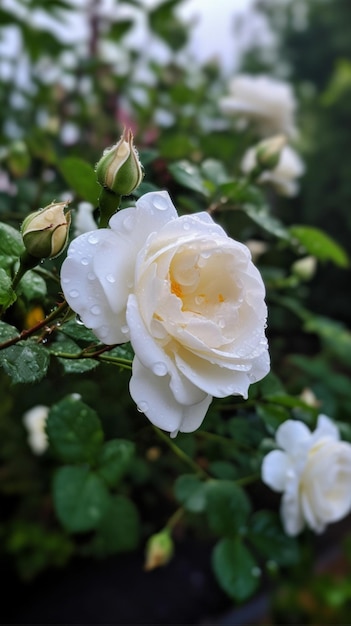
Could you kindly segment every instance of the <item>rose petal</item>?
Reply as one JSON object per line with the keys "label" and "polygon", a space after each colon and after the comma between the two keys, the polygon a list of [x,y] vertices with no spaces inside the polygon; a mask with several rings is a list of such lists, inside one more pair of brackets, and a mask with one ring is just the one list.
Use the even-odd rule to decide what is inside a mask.
{"label": "rose petal", "polygon": [[171,376],[170,386],[177,401],[185,405],[192,405],[201,402],[207,394],[197,386],[194,385],[179,372],[165,350],[155,341],[146,328],[142,318],[141,318],[136,297],[132,294],[128,299],[127,310],[127,318],[131,336],[131,342],[136,355],[145,368],[152,370],[154,372],[163,367],[163,371]]}
{"label": "rose petal", "polygon": [[274,450],[266,455],[263,460],[261,471],[262,481],[275,491],[280,492],[284,491],[286,485],[287,473],[291,466],[288,455],[280,450]]}
{"label": "rose petal", "polygon": [[133,374],[130,383],[130,392],[133,399],[139,408],[148,418],[152,423],[162,429],[175,434],[180,430],[182,432],[190,432],[198,427],[204,418],[212,398],[207,396],[202,402],[192,406],[184,406],[177,402],[169,386],[169,377],[157,377],[148,369],[143,366],[136,357],[133,362]]}
{"label": "rose petal", "polygon": [[311,433],[307,426],[303,422],[292,420],[287,420],[276,430],[276,439],[277,445],[286,451],[293,454],[295,452],[300,449],[301,445],[304,444],[304,449],[307,442],[309,442],[311,437]]}
{"label": "rose petal", "polygon": [[82,235],[74,240],[69,247],[67,257],[63,263],[61,271],[61,283],[66,300],[71,307],[80,317],[83,323],[89,328],[93,329],[98,338],[108,344],[126,342],[126,335],[121,332],[121,328],[125,322],[124,310],[121,314],[116,314],[110,307],[103,289],[94,271],[94,258],[97,248],[114,238],[113,234],[106,228]]}

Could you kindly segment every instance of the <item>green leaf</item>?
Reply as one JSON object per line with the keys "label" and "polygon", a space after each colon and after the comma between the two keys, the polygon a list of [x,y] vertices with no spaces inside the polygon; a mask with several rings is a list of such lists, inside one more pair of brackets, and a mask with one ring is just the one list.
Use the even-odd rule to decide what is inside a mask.
{"label": "green leaf", "polygon": [[149,14],[149,21],[151,30],[167,42],[167,44],[174,50],[180,50],[186,42],[186,29],[174,13],[174,9],[178,6],[180,0],[167,0],[150,11]]}
{"label": "green leaf", "polygon": [[311,316],[306,322],[303,329],[307,332],[316,333],[322,340],[325,346],[327,346],[329,351],[340,359],[346,366],[351,366],[351,332],[341,323],[323,316]]}
{"label": "green leaf", "polygon": [[53,496],[56,512],[59,519],[63,526],[70,532],[84,532],[92,530],[97,527],[106,513],[110,505],[110,497],[102,479],[92,472],[86,467],[77,467],[67,466],[58,469],[55,474],[53,485]]}
{"label": "green leaf", "polygon": [[0,304],[4,310],[13,304],[17,297],[15,292],[12,288],[12,281],[9,275],[4,269],[0,267]]}
{"label": "green leaf", "polygon": [[208,196],[208,191],[205,185],[203,178],[200,173],[199,168],[187,161],[183,160],[173,164],[169,165],[169,169],[175,180],[180,184],[187,188],[200,193],[205,196]]}
{"label": "green leaf", "polygon": [[96,175],[93,167],[87,162],[77,157],[66,157],[59,162],[59,168],[61,173],[65,180],[78,196],[96,206],[98,205],[98,199],[101,189],[96,179]]}
{"label": "green leaf", "polygon": [[207,485],[201,480],[198,477],[191,474],[187,475],[186,474],[179,477],[176,481],[174,487],[174,493],[176,498],[184,507],[189,512],[199,513],[205,510],[206,504],[206,489]]}
{"label": "green leaf", "polygon": [[19,231],[8,225],[0,222],[0,256],[6,257],[12,261],[17,260],[24,250],[24,246],[23,242],[22,237]]}
{"label": "green leaf", "polygon": [[117,485],[119,481],[128,469],[135,453],[135,446],[133,442],[122,439],[114,439],[104,444],[97,461],[97,473],[109,486],[113,487]]}
{"label": "green leaf", "polygon": [[249,531],[247,537],[256,550],[260,552],[262,556],[283,566],[290,566],[296,564],[299,559],[299,547],[296,539],[286,535],[283,530],[277,514],[269,511],[258,511],[252,518]]}
{"label": "green leaf", "polygon": [[126,497],[121,495],[117,495],[110,499],[110,504],[105,514],[98,525],[96,537],[94,543],[95,551],[101,555],[111,554],[134,550],[138,547],[140,536],[140,523],[138,511],[132,501]]}
{"label": "green leaf", "polygon": [[81,373],[92,370],[98,366],[98,362],[96,360],[89,358],[71,359],[58,356],[60,354],[80,354],[82,350],[72,339],[59,335],[54,343],[49,346],[50,352],[56,356],[63,367],[64,371],[68,374]]}
{"label": "green leaf", "polygon": [[130,19],[126,19],[122,20],[121,19],[113,23],[112,23],[107,34],[107,38],[117,42],[130,30],[134,23],[134,21]]}
{"label": "green leaf", "polygon": [[228,430],[230,435],[233,439],[235,444],[236,444],[248,447],[256,446],[260,441],[262,437],[262,428],[261,431],[258,427],[257,420],[255,424],[253,424],[253,420],[250,417],[244,418],[235,417],[228,420]]}
{"label": "green leaf", "polygon": [[47,292],[47,288],[45,280],[34,271],[31,270],[25,273],[20,282],[19,290],[25,297],[28,301],[35,300],[41,300],[46,297]]}
{"label": "green leaf", "polygon": [[18,331],[15,327],[8,324],[2,321],[0,321],[0,343],[19,336],[19,332]]}
{"label": "green leaf", "polygon": [[219,535],[234,536],[245,527],[251,507],[250,503],[243,489],[231,481],[219,480],[208,483],[206,492],[207,502],[206,508],[209,525],[213,532]]}
{"label": "green leaf", "polygon": [[349,266],[349,259],[344,249],[327,234],[315,227],[295,225],[289,228],[291,234],[305,249],[308,253],[314,256],[321,261],[332,261],[337,265],[345,268]]}
{"label": "green leaf", "polygon": [[36,382],[42,379],[45,375],[49,366],[50,355],[48,351],[41,345],[29,340],[17,342],[17,344],[0,351],[0,363],[6,372],[11,378],[13,383],[27,383]]}
{"label": "green leaf", "polygon": [[250,552],[240,540],[239,538],[224,538],[215,546],[212,557],[212,562],[215,574],[219,584],[224,591],[233,599],[240,602],[249,598],[259,586],[260,570]]}
{"label": "green leaf", "polygon": [[60,332],[78,341],[83,341],[92,344],[94,344],[98,342],[97,338],[91,330],[86,328],[82,323],[72,319],[63,324],[60,328]]}
{"label": "green leaf", "polygon": [[288,240],[291,238],[289,232],[278,219],[270,214],[268,209],[264,206],[258,207],[252,204],[245,204],[240,207],[250,218],[264,230],[269,233],[280,239]]}
{"label": "green leaf", "polygon": [[289,412],[286,408],[272,404],[267,404],[263,405],[257,405],[257,412],[259,416],[263,421],[269,433],[273,434],[276,430],[285,420],[289,418]]}
{"label": "green leaf", "polygon": [[65,462],[94,462],[101,450],[104,437],[100,421],[95,411],[73,395],[65,398],[51,408],[47,422],[47,432],[50,443],[57,454]]}
{"label": "green leaf", "polygon": [[206,159],[201,165],[201,172],[205,179],[210,181],[217,187],[222,184],[226,183],[228,180],[228,175],[223,164],[221,162],[214,159]]}

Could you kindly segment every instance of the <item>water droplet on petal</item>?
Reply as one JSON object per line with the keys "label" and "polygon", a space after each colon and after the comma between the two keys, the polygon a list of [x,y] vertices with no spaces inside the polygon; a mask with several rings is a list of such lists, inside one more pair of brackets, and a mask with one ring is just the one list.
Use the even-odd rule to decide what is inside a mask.
{"label": "water droplet on petal", "polygon": [[72,298],[76,298],[80,296],[78,295],[80,295],[78,290],[73,289],[69,291],[69,296]]}
{"label": "water droplet on petal", "polygon": [[127,325],[123,325],[121,328],[121,332],[124,334],[127,334],[129,331],[129,327]]}
{"label": "water droplet on petal", "polygon": [[94,315],[99,315],[101,312],[101,307],[98,305],[94,305],[90,308],[90,312]]}
{"label": "water droplet on petal", "polygon": [[204,302],[205,298],[204,296],[196,296],[195,299],[195,303],[198,305],[202,304]]}
{"label": "water droplet on petal", "polygon": [[142,413],[144,413],[148,410],[149,406],[147,402],[143,401],[142,401],[138,404],[137,409],[138,411]]}
{"label": "water droplet on petal", "polygon": [[84,266],[88,265],[89,263],[89,259],[85,257],[84,256],[81,260],[81,264]]}
{"label": "water droplet on petal", "polygon": [[79,325],[84,325],[84,323],[78,314],[77,316],[76,314],[76,323]]}
{"label": "water droplet on petal", "polygon": [[91,233],[88,237],[88,242],[91,244],[95,245],[98,241],[99,239],[96,233]]}
{"label": "water droplet on petal", "polygon": [[107,274],[105,278],[107,279],[105,280],[111,284],[115,283],[116,279],[115,278],[112,274]]}
{"label": "water droplet on petal", "polygon": [[62,284],[67,284],[71,282],[71,279],[67,278],[62,278],[61,281]]}
{"label": "water droplet on petal", "polygon": [[187,231],[190,229],[190,223],[188,221],[184,221],[183,224],[183,229]]}
{"label": "water droplet on petal", "polygon": [[211,255],[211,251],[207,250],[205,250],[201,252],[201,257],[204,259],[208,259]]}
{"label": "water droplet on petal", "polygon": [[167,199],[162,196],[157,196],[153,201],[153,205],[156,209],[161,210],[166,210],[169,208],[169,204],[167,200]]}
{"label": "water droplet on petal", "polygon": [[168,370],[166,363],[162,362],[157,362],[152,366],[152,370],[155,375],[158,376],[164,376],[167,374]]}
{"label": "water droplet on petal", "polygon": [[96,275],[92,272],[89,272],[88,275],[88,279],[92,281],[96,279]]}

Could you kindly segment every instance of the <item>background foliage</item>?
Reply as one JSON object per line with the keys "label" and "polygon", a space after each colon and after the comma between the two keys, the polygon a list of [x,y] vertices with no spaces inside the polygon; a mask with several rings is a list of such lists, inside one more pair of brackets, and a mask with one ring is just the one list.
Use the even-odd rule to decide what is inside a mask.
{"label": "background foliage", "polygon": [[[345,440],[351,441],[350,334],[351,305],[348,297],[350,241],[350,170],[347,129],[350,119],[351,62],[348,29],[350,4],[322,1],[281,3],[262,1],[258,3],[275,33],[275,53],[269,57],[253,47],[242,61],[242,69],[290,78],[300,99],[298,145],[308,167],[298,198],[284,199],[242,177],[239,164],[245,150],[258,139],[252,130],[240,132],[219,112],[218,99],[227,92],[227,80],[215,63],[200,67],[183,52],[190,31],[176,16],[180,0],[167,0],[148,10],[141,0],[129,0],[120,4],[132,10],[127,18],[117,6],[114,15],[103,15],[96,0],[87,9],[88,40],[75,45],[63,43],[55,28],[35,26],[38,10],[55,22],[63,22],[73,6],[64,0],[18,0],[16,10],[0,7],[0,35],[4,42],[10,29],[16,32],[20,54],[2,62],[0,101],[0,303],[4,308],[11,303],[0,324],[1,403],[0,432],[1,553],[5,564],[27,582],[50,567],[67,567],[73,558],[103,557],[143,549],[149,537],[166,527],[178,544],[187,538],[211,542],[213,568],[219,585],[235,603],[246,601],[263,582],[277,589],[274,604],[282,624],[298,606],[296,580],[303,575],[306,581],[315,563],[314,540],[307,532],[298,541],[285,536],[278,517],[278,500],[258,481],[262,456],[274,446],[272,438],[278,425],[293,415],[313,427],[318,412],[329,414],[338,424]],[[72,199],[74,237],[75,212],[82,201],[96,207],[99,190],[93,169],[103,150],[117,140],[125,124],[132,126],[146,177],[134,196],[123,200],[126,207],[145,191],[167,188],[180,214],[208,209],[229,234],[240,241],[257,239],[268,246],[257,262],[266,284],[272,374],[251,388],[248,402],[234,397],[215,402],[199,432],[178,436],[174,442],[148,424],[131,403],[128,392],[130,346],[121,346],[103,352],[92,333],[79,324],[62,303],[59,284],[60,258],[40,264],[21,281],[17,299],[11,288],[12,277],[23,246],[18,227],[28,213],[63,197]],[[22,420],[23,413],[39,403],[50,407],[47,430],[51,448],[41,457],[32,454]],[[164,61],[149,57],[129,35],[141,15],[148,26],[150,39],[166,50]],[[293,262],[309,253],[318,258],[319,270],[310,282],[303,281],[293,270]],[[330,584],[316,578],[310,593],[330,603]],[[346,581],[338,604],[341,614],[350,594]],[[311,406],[302,394],[307,389],[313,392],[319,403]],[[26,68],[26,81],[21,78],[18,67]],[[281,571],[287,583],[282,591]]]}

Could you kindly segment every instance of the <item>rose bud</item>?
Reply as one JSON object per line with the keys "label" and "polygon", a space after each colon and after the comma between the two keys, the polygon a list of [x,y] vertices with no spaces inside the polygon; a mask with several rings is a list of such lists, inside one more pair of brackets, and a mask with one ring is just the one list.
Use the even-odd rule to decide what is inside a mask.
{"label": "rose bud", "polygon": [[35,258],[53,258],[59,255],[64,249],[67,243],[71,219],[70,212],[64,212],[67,207],[67,202],[53,203],[44,208],[32,213],[26,217],[22,225],[21,230],[23,240],[27,253]]}

